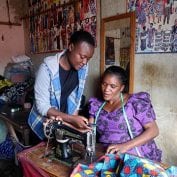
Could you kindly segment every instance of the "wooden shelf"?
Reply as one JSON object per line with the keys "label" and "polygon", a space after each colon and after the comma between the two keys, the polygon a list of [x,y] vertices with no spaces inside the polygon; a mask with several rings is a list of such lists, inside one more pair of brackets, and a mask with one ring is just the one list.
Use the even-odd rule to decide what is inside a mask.
{"label": "wooden shelf", "polygon": [[21,26],[21,24],[19,23],[7,22],[0,21],[0,25],[4,25],[15,26]]}

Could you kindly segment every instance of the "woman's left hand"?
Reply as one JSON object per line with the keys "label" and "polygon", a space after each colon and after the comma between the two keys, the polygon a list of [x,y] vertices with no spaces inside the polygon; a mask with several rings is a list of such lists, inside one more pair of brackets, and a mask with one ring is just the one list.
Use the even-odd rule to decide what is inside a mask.
{"label": "woman's left hand", "polygon": [[114,144],[110,145],[107,149],[107,152],[105,153],[119,153],[117,154],[122,153],[126,153],[129,149],[127,148],[129,147],[124,144]]}

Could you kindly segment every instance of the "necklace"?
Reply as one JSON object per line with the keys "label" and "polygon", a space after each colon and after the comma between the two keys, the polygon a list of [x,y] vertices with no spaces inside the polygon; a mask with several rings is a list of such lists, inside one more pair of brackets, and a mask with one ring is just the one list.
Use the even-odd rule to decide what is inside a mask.
{"label": "necklace", "polygon": [[96,114],[94,124],[98,123],[97,122],[97,120],[102,109],[105,105],[106,103],[106,102],[105,100],[98,110]]}
{"label": "necklace", "polygon": [[[106,104],[107,102],[105,100],[99,108],[97,112],[96,113],[94,124],[96,125],[97,123],[97,121],[101,111]],[[122,100],[121,98],[121,102],[122,104]]]}

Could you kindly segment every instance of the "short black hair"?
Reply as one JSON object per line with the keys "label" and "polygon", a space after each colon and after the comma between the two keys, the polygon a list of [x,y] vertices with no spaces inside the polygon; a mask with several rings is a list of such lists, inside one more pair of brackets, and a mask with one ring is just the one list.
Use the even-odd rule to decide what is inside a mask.
{"label": "short black hair", "polygon": [[126,72],[123,68],[119,66],[114,65],[109,67],[104,71],[104,72],[102,76],[102,80],[103,80],[105,76],[109,75],[113,75],[117,77],[117,78],[121,83],[122,84],[125,86],[123,91],[121,92],[126,93],[128,93],[128,77]]}
{"label": "short black hair", "polygon": [[95,47],[95,41],[92,35],[88,32],[83,30],[78,30],[80,31],[76,31],[71,35],[70,40],[70,45],[71,43],[75,45],[76,44],[80,43],[81,42],[86,42],[94,47]]}

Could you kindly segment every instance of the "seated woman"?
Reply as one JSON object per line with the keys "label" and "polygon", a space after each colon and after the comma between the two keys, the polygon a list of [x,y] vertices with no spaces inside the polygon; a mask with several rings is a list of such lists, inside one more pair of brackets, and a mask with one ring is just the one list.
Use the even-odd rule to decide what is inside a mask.
{"label": "seated woman", "polygon": [[89,99],[89,123],[97,123],[97,131],[99,135],[99,142],[107,146],[107,153],[129,153],[157,161],[161,162],[161,156],[162,152],[157,147],[153,139],[158,135],[159,131],[157,125],[155,121],[156,117],[151,103],[149,94],[145,92],[141,92],[134,94],[127,94],[127,85],[128,79],[125,70],[120,67],[116,66],[111,66],[106,69],[102,77],[101,84],[102,95],[102,99],[94,98]]}

